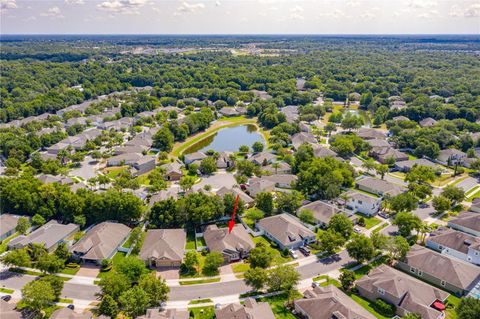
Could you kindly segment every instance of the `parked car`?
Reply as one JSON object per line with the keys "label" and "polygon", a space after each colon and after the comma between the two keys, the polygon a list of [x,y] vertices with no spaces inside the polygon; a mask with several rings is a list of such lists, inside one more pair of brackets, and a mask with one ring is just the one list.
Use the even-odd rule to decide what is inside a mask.
{"label": "parked car", "polygon": [[292,258],[296,259],[298,258],[298,254],[293,250],[290,249],[289,252]]}
{"label": "parked car", "polygon": [[300,252],[302,252],[303,255],[308,256],[310,255],[310,250],[306,247],[302,246],[299,248]]}
{"label": "parked car", "polygon": [[70,304],[66,307],[69,309],[74,310],[75,308],[73,304]]}
{"label": "parked car", "polygon": [[7,302],[11,300],[12,296],[10,295],[5,295],[1,297],[1,299]]}
{"label": "parked car", "polygon": [[312,285],[312,288],[320,287],[320,284],[317,282],[313,281],[311,287]]}
{"label": "parked car", "polygon": [[361,229],[357,227],[354,227],[354,232],[357,233],[361,233]]}
{"label": "parked car", "polygon": [[389,217],[386,213],[382,212],[378,213],[379,216],[385,219],[389,219]]}
{"label": "parked car", "polygon": [[419,206],[419,208],[423,208],[422,209],[430,207],[429,206],[429,204],[425,203],[420,203]]}

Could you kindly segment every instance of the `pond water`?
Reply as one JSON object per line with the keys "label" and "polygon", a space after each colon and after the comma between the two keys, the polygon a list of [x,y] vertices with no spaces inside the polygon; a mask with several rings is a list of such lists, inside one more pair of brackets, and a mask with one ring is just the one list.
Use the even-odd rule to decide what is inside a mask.
{"label": "pond water", "polygon": [[370,128],[371,126],[370,118],[369,118],[368,114],[365,110],[353,109],[342,109],[341,111],[343,114],[350,113],[353,115],[356,115],[362,117],[364,121],[364,125],[362,127]]}
{"label": "pond water", "polygon": [[250,147],[256,142],[259,141],[265,145],[265,141],[262,135],[258,131],[256,125],[241,125],[237,126],[224,128],[192,145],[184,151],[184,155],[198,151],[205,152],[209,150],[213,150],[217,152],[229,151],[232,152],[237,151],[241,145],[246,145]]}

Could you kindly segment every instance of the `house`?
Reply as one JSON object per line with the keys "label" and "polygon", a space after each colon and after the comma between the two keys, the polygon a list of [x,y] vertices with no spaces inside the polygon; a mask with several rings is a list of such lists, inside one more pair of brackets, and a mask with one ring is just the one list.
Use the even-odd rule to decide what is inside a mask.
{"label": "house", "polygon": [[313,144],[317,143],[317,141],[315,137],[312,133],[302,132],[294,134],[291,138],[291,141],[294,148],[297,149],[303,144],[306,143]]}
{"label": "house", "polygon": [[278,244],[282,250],[286,248],[291,249],[299,248],[301,246],[314,242],[316,239],[316,234],[306,227],[293,217],[284,213],[282,214],[276,215],[264,218],[260,220],[256,223],[256,227],[265,234],[265,236]]}
{"label": "house", "polygon": [[175,162],[171,163],[165,164],[161,166],[165,171],[164,175],[163,176],[165,180],[170,181],[176,181],[180,180],[183,175],[182,169],[181,168],[181,164],[177,162]]}
{"label": "house", "polygon": [[118,155],[132,153],[143,153],[147,151],[148,149],[148,147],[141,145],[132,145],[128,146],[120,146],[115,148],[114,151],[114,155]]}
{"label": "house", "polygon": [[178,199],[178,189],[168,188],[169,189],[159,191],[158,193],[153,194],[150,198],[149,203],[149,207],[151,207],[157,202],[168,199],[169,198]]}
{"label": "house", "polygon": [[202,152],[192,152],[194,153],[185,154],[184,157],[184,163],[187,165],[191,164],[191,163],[203,160],[205,158],[207,158],[207,155]]}
{"label": "house", "polygon": [[231,158],[233,154],[234,153],[225,151],[226,152],[221,152],[218,154],[218,158],[216,161],[216,165],[218,169],[225,169],[233,167],[235,164],[234,160],[231,159]]}
{"label": "house", "polygon": [[448,222],[448,226],[454,229],[470,234],[474,236],[480,237],[480,214],[472,212],[461,212],[457,217],[452,219]]}
{"label": "house", "polygon": [[252,298],[247,298],[243,304],[233,303],[217,309],[215,309],[215,318],[218,319],[276,319],[271,309],[269,304],[266,302],[258,302]]}
{"label": "house", "polygon": [[387,195],[392,197],[400,194],[405,192],[407,189],[403,186],[389,182],[389,181],[384,180],[373,177],[366,177],[355,181],[355,184],[358,189],[367,192],[380,196],[384,196]]}
{"label": "house", "polygon": [[430,127],[434,126],[437,122],[437,121],[430,117],[427,117],[419,122],[419,125],[422,127]]}
{"label": "house", "polygon": [[107,166],[118,166],[127,165],[132,166],[140,160],[143,156],[143,154],[139,153],[124,153],[126,154],[122,154],[111,157],[107,160]]}
{"label": "house", "polygon": [[152,229],[148,230],[142,247],[139,256],[149,267],[179,267],[182,263],[185,252],[186,238],[186,231],[183,229]]}
{"label": "house", "polygon": [[291,167],[288,163],[284,162],[275,162],[275,163],[264,166],[263,169],[264,170],[273,174],[287,174],[291,173]]}
{"label": "house", "polygon": [[430,234],[426,241],[426,247],[430,248],[441,253],[454,257],[473,264],[480,265],[480,238],[458,231],[447,228],[440,228]]}
{"label": "house", "polygon": [[453,166],[456,165],[464,165],[465,162],[467,158],[467,154],[459,150],[451,148],[452,149],[447,149],[441,150],[436,160],[439,163],[443,165]]}
{"label": "house", "polygon": [[370,128],[360,128],[357,133],[357,136],[365,140],[378,139],[386,139],[387,136],[386,133],[376,129]]}
{"label": "house", "polygon": [[334,318],[349,319],[375,319],[376,317],[332,284],[325,287],[317,287],[305,291],[303,299],[298,299],[294,301],[294,307],[297,313],[301,314],[305,319],[330,319]]}
{"label": "house", "polygon": [[133,162],[133,166],[134,170],[132,175],[137,176],[144,174],[153,170],[156,166],[156,157],[152,155],[147,155],[142,157],[134,163]]}
{"label": "house", "polygon": [[70,185],[74,183],[73,180],[66,176],[61,175],[57,176],[52,175],[48,174],[41,174],[36,177],[43,183],[45,184],[56,183],[57,183],[61,185]]}
{"label": "house", "polygon": [[313,145],[314,156],[316,157],[323,158],[330,157],[338,159],[343,161],[344,160],[340,158],[337,153],[330,149],[319,145],[314,144],[316,145]]}
{"label": "house", "polygon": [[394,117],[391,119],[395,122],[410,121],[409,118],[408,118],[404,116],[397,116],[395,117]]}
{"label": "house", "polygon": [[130,228],[120,223],[110,222],[103,222],[96,225],[89,230],[85,236],[84,236],[70,248],[70,251],[74,257],[84,262],[92,263],[100,265],[102,260],[105,259],[109,260],[114,256],[118,249],[125,242],[129,235],[131,230]]}
{"label": "house", "polygon": [[246,207],[251,207],[254,205],[255,201],[254,199],[247,195],[247,194],[237,187],[228,188],[226,187],[222,187],[216,191],[216,195],[223,198],[226,194],[231,194],[235,196],[236,198],[237,194],[239,197],[244,203]]}
{"label": "house", "polygon": [[412,277],[400,271],[383,264],[372,270],[356,282],[356,288],[361,296],[373,302],[379,299],[396,306],[396,315],[403,316],[409,313],[419,313],[422,319],[439,319],[444,317],[444,313],[440,309],[444,309],[443,304],[449,295],[448,293]]}
{"label": "house", "polygon": [[262,179],[275,183],[275,186],[281,188],[290,188],[292,187],[292,183],[295,183],[298,179],[299,178],[295,175],[289,174],[273,174],[275,175],[270,175],[262,176]]}
{"label": "house", "polygon": [[480,197],[479,197],[472,199],[472,203],[471,206],[469,210],[473,212],[480,213]]}
{"label": "house", "polygon": [[466,295],[471,290],[480,282],[480,267],[468,263],[444,254],[442,254],[418,245],[413,245],[404,260],[398,262],[396,267],[412,275],[420,278],[425,281],[451,292],[458,296]]}
{"label": "house", "polygon": [[252,89],[254,90],[249,90],[260,100],[267,100],[272,98],[273,97],[266,92],[267,91],[263,91]]}
{"label": "house", "polygon": [[22,313],[16,309],[16,304],[12,303],[10,303],[2,299],[0,299],[0,312],[2,319],[18,319],[27,318]]}
{"label": "house", "polygon": [[188,319],[190,318],[188,310],[172,309],[165,309],[154,308],[150,309],[147,309],[145,315],[137,317],[139,319]]}
{"label": "house", "polygon": [[93,317],[93,313],[89,311],[81,312],[83,313],[78,313],[73,310],[69,308],[61,308],[56,310],[51,314],[50,319],[92,319]]}
{"label": "house", "polygon": [[273,192],[275,189],[275,182],[270,181],[263,178],[264,177],[260,178],[254,177],[249,180],[249,183],[246,188],[248,192],[249,195],[255,197],[258,193],[263,192]]}
{"label": "house", "polygon": [[227,263],[240,260],[248,257],[250,250],[254,248],[255,246],[250,236],[242,224],[236,224],[230,233],[228,232],[228,228],[219,228],[215,225],[210,225],[205,228],[204,233],[204,239],[209,250],[210,251],[221,252],[224,258]]}
{"label": "house", "polygon": [[297,121],[299,117],[298,106],[294,105],[289,105],[280,109],[280,112],[284,114],[285,114],[287,122],[289,123],[293,123]]}
{"label": "house", "polygon": [[217,112],[219,113],[223,116],[227,117],[231,117],[240,115],[238,111],[233,107],[223,107]]}
{"label": "house", "polygon": [[0,241],[2,241],[16,232],[16,228],[18,221],[22,216],[10,214],[3,214],[1,215],[0,216]]}
{"label": "house", "polygon": [[312,202],[307,204],[303,206],[298,209],[297,214],[302,211],[307,210],[312,212],[314,219],[315,217],[316,226],[324,227],[327,226],[331,219],[334,215],[340,212],[340,210],[334,206],[328,203],[319,200]]}
{"label": "house", "polygon": [[410,171],[411,168],[416,165],[429,167],[435,170],[441,169],[440,168],[440,167],[431,161],[430,161],[426,159],[422,158],[420,159],[408,160],[404,161],[400,161],[395,164],[395,166],[399,171],[406,172]]}
{"label": "house", "polygon": [[11,240],[7,245],[9,249],[17,249],[22,248],[28,246],[32,244],[43,244],[48,252],[53,252],[60,243],[67,243],[69,237],[73,236],[77,232],[79,231],[79,226],[71,223],[66,225],[58,223],[57,221],[52,220],[27,235],[21,235]]}
{"label": "house", "polygon": [[381,206],[381,199],[376,197],[370,196],[366,194],[355,191],[351,191],[347,193],[348,199],[346,202],[346,206],[352,210],[356,213],[358,212],[367,216],[372,216],[376,214],[380,210]]}
{"label": "house", "polygon": [[394,110],[401,110],[407,108],[406,102],[404,101],[393,101],[393,103],[391,105],[391,109]]}
{"label": "house", "polygon": [[392,158],[395,162],[404,161],[408,161],[409,158],[408,154],[402,152],[392,147],[383,147],[379,148],[371,149],[370,153],[376,160],[383,164],[389,164]]}
{"label": "house", "polygon": [[273,154],[268,152],[262,152],[255,154],[250,157],[249,160],[250,161],[257,165],[260,165],[265,166],[269,164],[272,164],[276,158],[277,157]]}

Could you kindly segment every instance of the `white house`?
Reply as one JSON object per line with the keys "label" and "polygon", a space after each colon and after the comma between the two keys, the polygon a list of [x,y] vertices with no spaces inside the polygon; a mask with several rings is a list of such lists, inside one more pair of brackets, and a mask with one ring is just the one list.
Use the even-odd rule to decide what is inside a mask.
{"label": "white house", "polygon": [[458,231],[452,229],[444,228],[443,229],[439,229],[432,233],[426,241],[426,247],[430,248],[443,254],[449,255],[473,264],[480,265],[480,238]]}
{"label": "white house", "polygon": [[373,216],[378,212],[381,207],[381,199],[361,193],[355,191],[347,192],[348,199],[345,205],[356,213],[360,213],[369,216]]}

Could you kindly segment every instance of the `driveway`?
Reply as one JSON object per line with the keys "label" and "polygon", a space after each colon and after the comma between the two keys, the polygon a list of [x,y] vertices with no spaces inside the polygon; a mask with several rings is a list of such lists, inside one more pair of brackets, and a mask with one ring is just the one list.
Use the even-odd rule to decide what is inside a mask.
{"label": "driveway", "polygon": [[87,277],[96,278],[100,271],[100,269],[98,266],[90,265],[81,265],[80,269],[79,270],[76,275],[77,276],[82,276]]}
{"label": "driveway", "polygon": [[82,178],[86,181],[91,178],[96,177],[97,174],[96,171],[98,167],[98,162],[94,160],[91,156],[85,156],[84,160],[80,163],[82,165],[78,168],[74,169],[70,172],[70,175],[74,176],[78,176]]}
{"label": "driveway", "polygon": [[418,208],[411,212],[418,216],[421,220],[425,220],[431,216],[435,211],[435,210],[432,205],[431,201],[428,202],[428,206],[427,208],[423,208],[417,207]]}
{"label": "driveway", "polygon": [[461,188],[466,192],[472,188],[480,184],[480,180],[476,178],[470,177],[468,177],[464,180],[463,180],[455,185],[457,187]]}
{"label": "driveway", "polygon": [[393,236],[398,235],[398,227],[395,225],[391,225],[381,230],[380,233],[384,235]]}
{"label": "driveway", "polygon": [[179,268],[158,268],[157,267],[156,272],[157,277],[160,277],[166,280],[172,280],[179,279]]}

